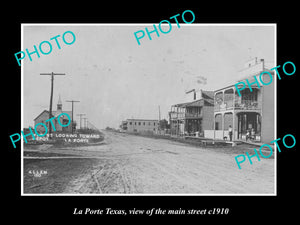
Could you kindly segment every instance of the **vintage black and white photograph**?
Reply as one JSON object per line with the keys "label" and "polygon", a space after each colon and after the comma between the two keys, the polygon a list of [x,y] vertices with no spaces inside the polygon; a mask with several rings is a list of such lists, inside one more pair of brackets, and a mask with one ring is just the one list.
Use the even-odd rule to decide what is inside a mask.
{"label": "vintage black and white photograph", "polygon": [[21,141],[22,148],[21,171],[21,195],[201,195],[276,195],[276,146],[272,141],[276,139],[276,83],[280,82],[274,69],[276,65],[276,24],[203,24],[179,22],[180,26],[171,20],[171,23],[105,24],[22,24],[21,52],[17,55],[16,65],[21,64],[22,82],[22,137],[13,136],[14,142]]}

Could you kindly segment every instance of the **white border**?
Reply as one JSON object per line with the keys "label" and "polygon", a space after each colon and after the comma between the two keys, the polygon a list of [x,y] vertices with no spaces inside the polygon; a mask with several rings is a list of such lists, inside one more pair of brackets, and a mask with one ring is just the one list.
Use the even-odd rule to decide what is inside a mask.
{"label": "white border", "polygon": [[[24,165],[23,163],[24,161],[23,157],[24,153],[23,148],[23,137],[24,136],[20,135],[21,137],[20,141],[21,141],[21,175],[21,196],[25,195],[27,195],[23,193],[24,189],[24,182],[23,177],[24,179],[24,173],[23,169]],[[21,59],[21,130],[23,130],[23,90],[23,83],[24,85],[23,78],[24,77],[23,74],[24,70],[23,69],[23,62]],[[21,50],[25,49],[24,48],[23,43],[23,37],[24,37],[23,33],[24,31],[23,24],[21,24]]]}
{"label": "white border", "polygon": [[[274,176],[274,193],[268,194],[217,194],[181,194],[177,193],[171,194],[65,194],[61,193],[55,194],[47,193],[39,194],[41,193],[34,194],[30,194],[24,193],[23,166],[24,166],[23,161],[24,161],[23,156],[24,151],[23,148],[23,138],[21,134],[21,196],[277,196],[277,155],[276,146],[274,143],[274,167],[275,171]],[[25,23],[21,23],[21,50],[25,49],[23,45],[24,30],[24,26],[143,26],[147,25],[154,26],[150,23],[132,23],[128,24],[108,23],[99,24],[79,23],[71,23],[67,24],[63,23],[43,23],[37,24]],[[190,24],[180,24],[180,26],[242,26],[274,26],[274,61],[275,67],[277,64],[277,23],[228,23],[224,24],[214,23],[206,23],[202,24],[196,23]],[[274,84],[274,123],[274,136],[277,140],[277,75]],[[21,61],[21,130],[23,130],[23,71],[23,61]]]}

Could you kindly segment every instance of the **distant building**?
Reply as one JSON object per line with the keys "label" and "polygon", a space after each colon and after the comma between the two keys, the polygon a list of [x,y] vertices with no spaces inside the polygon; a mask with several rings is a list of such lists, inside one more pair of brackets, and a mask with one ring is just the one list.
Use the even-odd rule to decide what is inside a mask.
{"label": "distant building", "polygon": [[[253,130],[254,135],[252,140],[261,142],[268,143],[274,139],[274,84],[276,77],[274,77],[274,71],[267,70],[264,66],[264,60],[255,58],[249,61],[245,64],[245,69],[242,70],[239,75],[239,79],[236,83],[242,81],[246,83],[245,79],[249,79],[249,83],[253,83],[251,86],[252,92],[247,84],[245,89],[241,90],[241,96],[239,96],[235,87],[235,83],[226,87],[216,90],[214,94],[214,113],[213,117],[214,125],[214,130],[205,130],[205,137],[217,139],[228,139],[228,132],[229,124],[232,128],[233,132],[233,140],[246,140],[247,131]],[[268,85],[264,85],[260,83],[260,88],[254,82],[254,76],[258,76],[262,71],[267,71],[272,74],[273,82]],[[263,79],[271,79],[267,76],[263,76]],[[262,80],[266,83],[270,80]]]}
{"label": "distant building", "polygon": [[193,90],[186,92],[186,97],[189,102],[177,104],[171,106],[171,111],[169,112],[170,126],[170,130],[171,134],[176,135],[189,135],[204,136],[204,130],[209,129],[213,129],[213,120],[214,102],[213,98],[214,92],[212,91],[207,91],[191,89]]}
{"label": "distant building", "polygon": [[139,119],[127,119],[127,132],[147,133],[157,133],[159,125],[159,121],[157,120]]}
{"label": "distant building", "polygon": [[[47,125],[48,133],[49,131],[49,125],[52,127],[50,122],[44,122],[49,119],[49,111],[47,110],[43,110],[34,120],[34,126],[39,123],[43,123]],[[56,117],[62,113],[67,113],[71,119],[72,121],[72,111],[63,111],[62,108],[62,104],[60,96],[57,104],[57,110],[55,111],[52,110],[52,114],[51,117]],[[71,132],[72,130],[72,123],[70,123],[70,125],[66,127],[64,127],[60,126],[57,120],[57,119],[53,120],[52,120],[56,130],[57,131],[67,132]],[[63,124],[68,124],[69,122],[69,120],[67,116],[64,115],[60,117],[60,123]],[[41,134],[45,133],[45,128],[42,126],[37,126],[37,132]],[[76,125],[74,122],[74,130]],[[52,129],[51,127],[52,131],[54,131],[53,127]]]}

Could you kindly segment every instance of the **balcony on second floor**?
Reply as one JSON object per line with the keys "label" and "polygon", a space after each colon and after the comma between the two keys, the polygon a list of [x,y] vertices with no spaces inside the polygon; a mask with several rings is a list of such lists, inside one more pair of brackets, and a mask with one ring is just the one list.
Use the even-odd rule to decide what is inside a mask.
{"label": "balcony on second floor", "polygon": [[241,91],[241,96],[239,96],[235,90],[234,86],[233,88],[228,89],[219,91],[215,93],[215,98],[214,111],[217,112],[227,110],[260,110],[261,108],[262,103],[261,98],[261,93],[259,89],[253,89],[252,92],[248,89],[247,88]]}
{"label": "balcony on second floor", "polygon": [[186,113],[185,112],[185,117],[186,119],[201,118],[202,116],[202,111],[200,112]]}
{"label": "balcony on second floor", "polygon": [[174,111],[170,111],[169,114],[170,119],[173,120],[179,120],[184,119],[185,115],[185,113],[183,112]]}
{"label": "balcony on second floor", "polygon": [[203,115],[204,100],[202,99],[201,99],[191,102],[184,103],[178,104],[171,106],[171,111],[169,112],[169,116],[171,120],[175,120],[192,119],[197,119],[202,117]]}
{"label": "balcony on second floor", "polygon": [[224,102],[221,104],[215,104],[214,109],[215,112],[219,111],[230,110],[234,110],[232,109],[239,110],[257,110],[261,109],[261,102],[257,101],[249,100],[242,100],[240,101],[236,100],[233,105],[233,101],[228,101]]}
{"label": "balcony on second floor", "polygon": [[202,112],[184,112],[170,111],[169,114],[171,120],[175,120],[190,119],[194,119],[201,118],[202,116]]}

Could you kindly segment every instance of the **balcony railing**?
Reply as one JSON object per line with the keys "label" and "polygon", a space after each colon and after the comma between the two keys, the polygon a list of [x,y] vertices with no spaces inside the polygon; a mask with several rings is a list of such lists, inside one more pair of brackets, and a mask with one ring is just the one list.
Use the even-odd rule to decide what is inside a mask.
{"label": "balcony railing", "polygon": [[202,113],[194,113],[178,112],[170,112],[170,118],[173,119],[185,119],[194,118],[198,118],[202,117]]}
{"label": "balcony railing", "polygon": [[170,112],[170,119],[183,119],[184,117],[184,112],[176,112],[172,111],[174,112]]}
{"label": "balcony railing", "polygon": [[185,113],[185,118],[198,118],[202,117],[202,113]]}
{"label": "balcony railing", "polygon": [[236,100],[235,105],[235,109],[251,110],[261,109],[261,105],[259,101],[245,100],[240,101],[242,102],[237,102]]}
{"label": "balcony railing", "polygon": [[225,101],[224,103],[220,104],[215,104],[214,108],[215,112],[221,111],[234,109],[245,110],[257,110],[261,109],[261,102],[257,101],[249,100],[242,100],[238,99],[240,100],[238,101],[233,102],[233,100]]}

